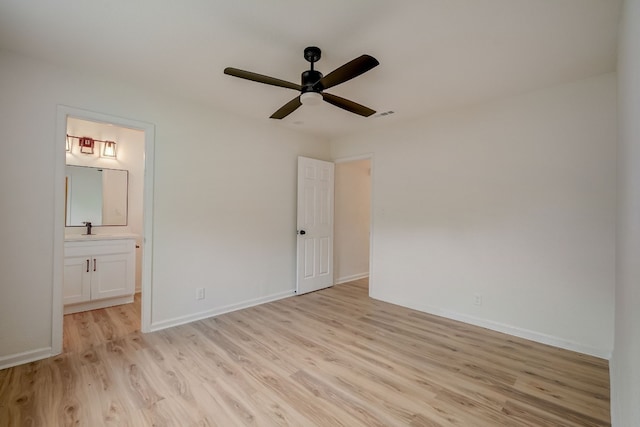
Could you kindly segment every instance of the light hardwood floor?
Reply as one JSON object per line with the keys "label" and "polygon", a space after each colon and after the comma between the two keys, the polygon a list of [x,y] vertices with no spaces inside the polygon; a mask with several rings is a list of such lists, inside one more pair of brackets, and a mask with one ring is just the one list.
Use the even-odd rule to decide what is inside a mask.
{"label": "light hardwood floor", "polygon": [[139,333],[139,299],[135,304],[64,316],[64,353],[56,357],[0,371],[0,425],[5,426],[127,426],[191,426],[280,425],[303,426],[610,426],[608,362],[370,299],[366,279],[301,296],[295,297],[148,334]]}

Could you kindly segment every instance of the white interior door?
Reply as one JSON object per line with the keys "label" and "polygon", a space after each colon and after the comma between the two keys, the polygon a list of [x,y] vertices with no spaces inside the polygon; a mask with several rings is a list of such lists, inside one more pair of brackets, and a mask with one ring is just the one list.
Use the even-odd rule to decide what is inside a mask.
{"label": "white interior door", "polygon": [[334,211],[334,163],[303,157],[298,157],[298,197],[297,220],[297,281],[296,294],[302,294],[328,287],[333,285],[333,233]]}

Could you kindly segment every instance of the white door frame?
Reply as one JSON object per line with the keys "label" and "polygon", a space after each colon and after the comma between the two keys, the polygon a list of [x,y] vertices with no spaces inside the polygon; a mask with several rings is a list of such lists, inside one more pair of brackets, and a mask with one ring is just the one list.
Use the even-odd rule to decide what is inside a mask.
{"label": "white door frame", "polygon": [[334,164],[345,163],[362,160],[370,160],[370,167],[371,171],[370,178],[370,215],[369,248],[369,296],[373,295],[373,290],[375,285],[373,256],[374,252],[374,213],[373,209],[374,203],[374,158],[373,153],[367,153],[365,154],[352,156],[342,157],[333,160]]}
{"label": "white door frame", "polygon": [[54,182],[54,224],[53,259],[52,310],[51,350],[53,355],[62,353],[63,347],[63,304],[62,299],[64,267],[64,233],[65,229],[64,206],[64,179],[66,159],[65,152],[65,147],[67,128],[67,118],[72,117],[89,121],[113,124],[119,126],[143,131],[145,140],[144,153],[143,225],[142,245],[143,243],[142,280],[141,328],[142,332],[149,332],[151,323],[152,279],[152,245],[154,166],[155,128],[153,124],[95,112],[62,105],[58,105],[56,123]]}

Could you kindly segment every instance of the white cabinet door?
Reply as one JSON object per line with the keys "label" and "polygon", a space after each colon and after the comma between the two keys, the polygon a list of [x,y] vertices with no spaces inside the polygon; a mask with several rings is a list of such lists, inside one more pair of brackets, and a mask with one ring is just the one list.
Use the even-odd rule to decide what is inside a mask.
{"label": "white cabinet door", "polygon": [[131,270],[133,265],[128,254],[114,254],[108,255],[93,256],[91,264],[91,300],[116,297],[133,294],[135,283],[131,279],[135,277]]}
{"label": "white cabinet door", "polygon": [[91,300],[91,291],[90,284],[91,278],[90,265],[90,261],[89,257],[66,257],[64,265],[64,273],[63,300],[64,304],[72,304]]}
{"label": "white cabinet door", "polygon": [[65,314],[132,302],[135,289],[135,241],[132,237],[124,239],[108,239],[81,241],[71,241],[65,242],[65,260],[63,294],[64,310]]}

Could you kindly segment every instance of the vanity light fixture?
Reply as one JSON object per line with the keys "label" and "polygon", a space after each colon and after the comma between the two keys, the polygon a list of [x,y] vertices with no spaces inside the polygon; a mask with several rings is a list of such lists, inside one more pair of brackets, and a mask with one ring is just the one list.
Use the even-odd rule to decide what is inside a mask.
{"label": "vanity light fixture", "polygon": [[94,154],[94,150],[97,142],[103,143],[100,153],[101,157],[111,158],[116,159],[116,142],[96,139],[89,137],[82,137],[66,134],[66,151],[71,152],[72,150],[72,139],[77,139],[80,149],[80,153],[92,155]]}
{"label": "vanity light fixture", "polygon": [[105,141],[104,143],[103,141],[102,157],[115,158],[116,158],[116,143],[113,141]]}
{"label": "vanity light fixture", "polygon": [[94,148],[95,142],[92,138],[88,137],[80,137],[79,140],[80,152],[84,154],[94,154]]}

